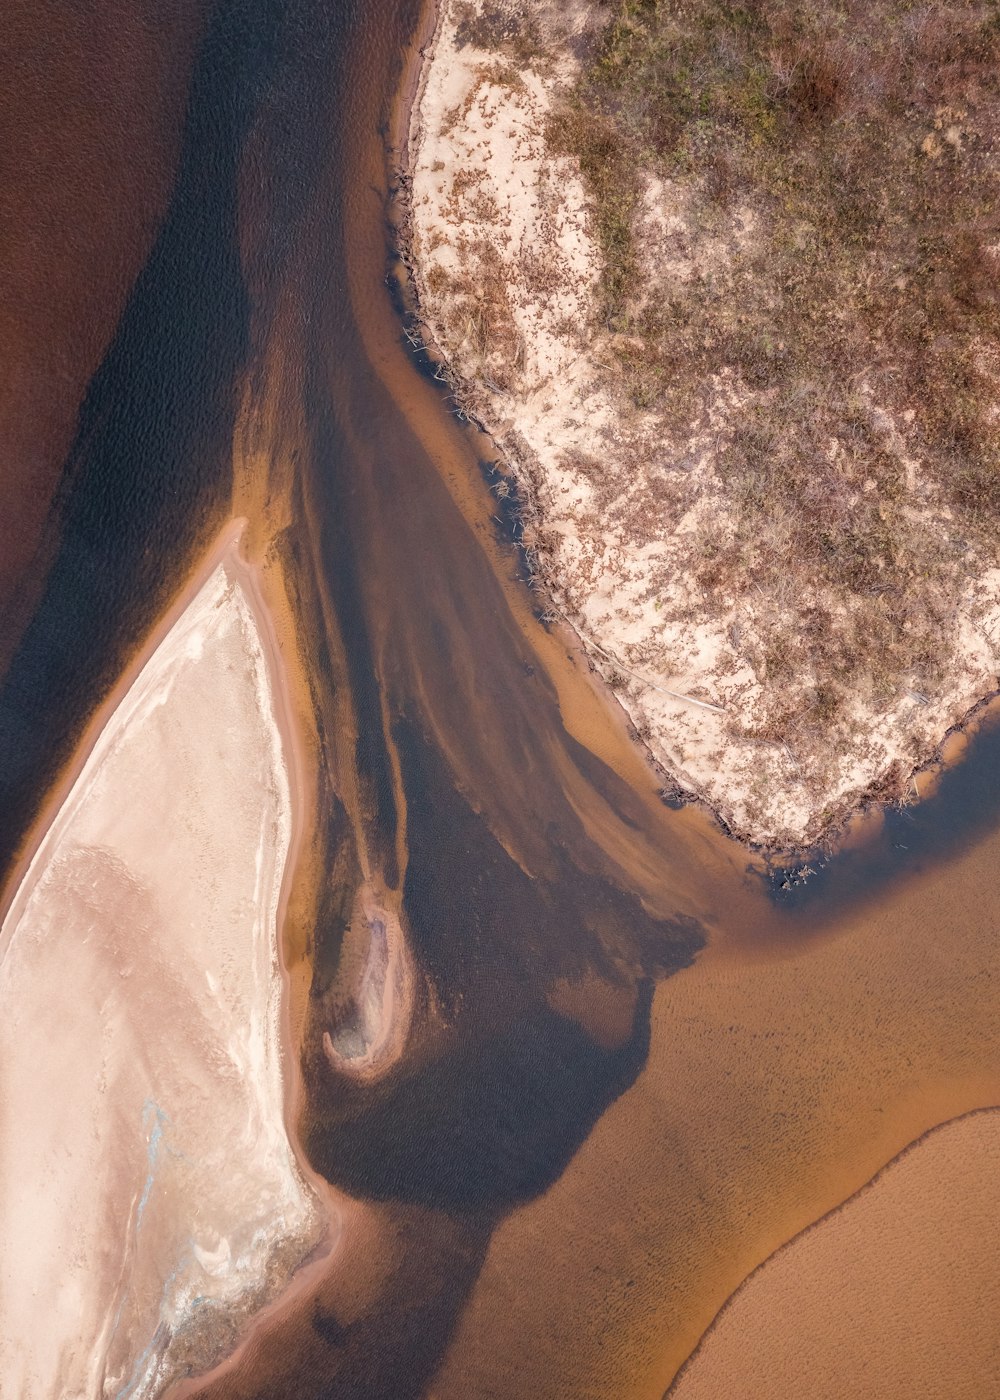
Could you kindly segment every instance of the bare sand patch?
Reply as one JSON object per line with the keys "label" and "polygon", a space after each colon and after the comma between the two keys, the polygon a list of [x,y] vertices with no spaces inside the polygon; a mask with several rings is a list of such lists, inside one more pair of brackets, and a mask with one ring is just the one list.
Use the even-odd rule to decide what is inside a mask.
{"label": "bare sand patch", "polygon": [[678,1400],[715,1400],[721,1396],[846,1400],[861,1396],[974,1399],[1000,1391],[1000,1348],[995,1321],[1000,1314],[1000,1229],[1000,1112],[988,1111],[942,1126],[889,1165],[868,1187],[765,1263],[729,1302],[668,1394]]}
{"label": "bare sand patch", "polygon": [[0,1058],[0,1361],[5,1387],[22,1397],[153,1395],[177,1374],[202,1369],[233,1345],[246,1315],[266,1303],[321,1235],[323,1220],[287,1139],[282,1078],[282,999],[277,920],[293,825],[293,798],[277,719],[279,686],[236,552],[239,532],[231,529],[181,611],[108,717],[33,857],[2,927]]}
{"label": "bare sand patch", "polygon": [[[678,428],[677,405],[646,406],[648,341],[601,323],[603,231],[578,159],[558,152],[549,136],[595,34],[610,20],[599,4],[513,6],[491,0],[443,0],[413,111],[407,162],[410,207],[404,239],[426,334],[444,356],[459,404],[491,433],[516,481],[523,507],[525,541],[543,587],[549,621],[570,623],[671,786],[702,797],[738,835],[772,846],[800,846],[829,830],[864,797],[906,795],[909,775],[997,684],[1000,652],[1000,571],[936,486],[914,445],[914,408],[889,403],[877,378],[857,362],[851,412],[877,445],[886,480],[853,473],[849,435],[821,444],[842,463],[838,502],[848,541],[895,533],[905,584],[875,576],[855,585],[783,566],[798,548],[771,446],[761,452],[762,498],[748,504],[719,463],[758,421],[762,396],[725,362],[704,375],[698,404]],[[700,297],[767,253],[766,226],[751,199],[739,198],[709,227],[692,212],[704,193],[697,177],[678,181],[630,170],[639,187],[630,231],[650,306]],[[979,374],[993,374],[993,350],[983,346]],[[784,455],[798,451],[790,423]]]}

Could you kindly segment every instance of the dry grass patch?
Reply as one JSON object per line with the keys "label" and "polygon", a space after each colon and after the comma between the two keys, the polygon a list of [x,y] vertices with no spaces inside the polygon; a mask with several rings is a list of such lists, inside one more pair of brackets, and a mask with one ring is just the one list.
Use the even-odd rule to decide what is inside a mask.
{"label": "dry grass patch", "polygon": [[[953,605],[964,580],[996,560],[1000,509],[998,121],[1000,22],[995,4],[852,3],[809,5],[773,0],[753,4],[619,0],[581,76],[548,125],[553,148],[577,157],[590,194],[604,271],[595,329],[611,330],[624,408],[656,415],[664,441],[708,465],[725,524],[702,534],[694,567],[699,588],[722,599],[750,589],[766,596],[796,580],[803,603],[776,607],[755,660],[769,682],[812,673],[818,678],[808,712],[826,723],[859,683],[885,702],[905,683],[934,689],[949,658]],[[704,431],[720,378],[739,388],[739,409]],[[665,489],[663,508],[676,510],[677,491]]]}
{"label": "dry grass patch", "polygon": [[[737,831],[771,842],[797,842],[817,835],[864,792],[903,796],[913,767],[996,680],[1000,662],[1000,24],[995,3],[961,3],[660,0],[531,0],[450,0],[422,104],[414,215],[421,304],[461,402],[490,429],[518,481],[525,533],[554,615],[570,619],[658,762],[680,786],[702,793]],[[722,706],[722,715],[676,705],[676,691]]]}

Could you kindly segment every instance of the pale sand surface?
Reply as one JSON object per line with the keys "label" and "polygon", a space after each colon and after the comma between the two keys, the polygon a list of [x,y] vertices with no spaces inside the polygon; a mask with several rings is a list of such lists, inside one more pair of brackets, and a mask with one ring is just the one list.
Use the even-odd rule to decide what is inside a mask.
{"label": "pale sand surface", "polygon": [[324,1031],[322,1038],[323,1049],[334,1071],[360,1079],[371,1079],[397,1060],[405,1040],[412,1012],[412,972],[400,919],[383,901],[378,900],[370,884],[366,883],[358,890],[353,917],[345,935],[337,981],[340,1004],[331,1007],[334,1018],[333,1029]]}
{"label": "pale sand surface", "polygon": [[1000,1393],[1000,1112],[985,1112],[943,1126],[896,1160],[866,1189],[766,1262],[732,1299],[669,1394],[677,1400],[717,1400],[721,1396],[766,1400],[855,1400],[877,1396],[887,1400],[977,1400]]}
{"label": "pale sand surface", "polygon": [[[525,541],[537,554],[553,620],[565,619],[575,629],[597,671],[609,681],[653,758],[679,786],[705,799],[738,834],[757,841],[793,846],[808,841],[899,763],[908,772],[929,758],[947,731],[996,688],[1000,649],[1000,571],[986,568],[954,597],[952,655],[944,682],[928,695],[913,678],[899,677],[899,692],[887,702],[857,693],[841,720],[786,731],[783,718],[814,682],[805,672],[774,683],[748,659],[778,610],[796,629],[798,598],[770,596],[758,587],[721,605],[705,597],[696,580],[708,535],[719,530],[728,506],[713,464],[713,448],[740,417],[742,389],[724,378],[706,388],[706,411],[685,442],[669,441],[653,414],[623,408],[611,334],[594,323],[600,259],[583,184],[574,162],[547,151],[545,127],[579,61],[580,37],[607,22],[607,10],[586,0],[562,7],[538,0],[518,10],[537,23],[542,42],[532,61],[478,47],[459,26],[463,15],[487,11],[484,1],[439,0],[437,27],[414,104],[406,164],[411,189],[405,237],[427,334],[445,357],[462,401],[492,434],[528,503]],[[655,295],[669,296],[670,279],[688,281],[721,257],[736,256],[754,236],[752,210],[735,219],[730,247],[692,240],[677,191],[653,181],[636,235],[647,259]],[[949,534],[949,511],[916,493],[909,504],[935,536]],[[679,693],[721,707],[715,711],[675,698]],[[914,464],[901,461],[909,483]]]}
{"label": "pale sand surface", "polygon": [[0,1053],[0,1368],[4,1392],[23,1397],[151,1395],[187,1364],[204,1366],[232,1344],[244,1316],[270,1298],[320,1234],[321,1215],[291,1152],[284,1121],[277,915],[292,832],[292,797],[276,715],[275,684],[231,532],[226,548],[107,721],[37,850],[5,920],[2,933]]}

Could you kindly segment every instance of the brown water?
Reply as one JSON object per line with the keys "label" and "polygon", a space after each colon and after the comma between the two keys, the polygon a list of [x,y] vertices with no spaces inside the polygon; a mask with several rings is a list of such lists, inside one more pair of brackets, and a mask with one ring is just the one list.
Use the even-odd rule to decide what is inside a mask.
{"label": "brown water", "polygon": [[[232,507],[249,516],[296,681],[306,748],[316,773],[313,832],[291,899],[285,939],[296,973],[305,1139],[312,1163],[356,1203],[325,1279],[275,1316],[205,1396],[659,1397],[731,1291],[778,1246],[843,1200],[925,1129],[1000,1096],[996,739],[989,733],[912,821],[894,818],[861,849],[833,860],[816,881],[781,897],[699,810],[670,811],[624,729],[563,636],[536,622],[515,549],[498,534],[479,459],[485,452],[410,352],[392,296],[387,154],[421,6],[384,0],[329,5],[297,0],[282,10],[217,8],[198,62],[174,202],[90,395],[63,520],[62,549],[0,699],[2,716],[59,677],[48,723],[64,747],[208,530]],[[412,1030],[396,1067],[370,1082],[337,1075],[321,1045],[338,1003],[338,958],[363,875],[402,916],[416,973]],[[45,786],[53,741],[14,742],[46,725],[30,716],[0,729],[0,759],[12,798],[7,844],[12,850]],[[104,551],[94,619],[80,622],[79,578],[94,550]],[[70,630],[90,662],[60,673]],[[128,528],[109,548],[109,508]],[[214,271],[192,282],[191,257]]]}

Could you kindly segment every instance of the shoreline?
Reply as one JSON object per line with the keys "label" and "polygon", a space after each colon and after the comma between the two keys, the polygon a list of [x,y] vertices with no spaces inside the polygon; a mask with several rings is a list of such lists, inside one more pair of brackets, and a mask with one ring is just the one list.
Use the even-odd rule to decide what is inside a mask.
{"label": "shoreline", "polygon": [[[284,1129],[299,1172],[312,1191],[324,1220],[320,1237],[288,1277],[287,1282],[266,1305],[250,1314],[235,1346],[208,1369],[172,1382],[162,1394],[172,1400],[185,1400],[229,1374],[237,1372],[261,1334],[295,1308],[329,1272],[332,1260],[342,1241],[350,1204],[309,1164],[298,1128],[305,1101],[304,1081],[299,1069],[300,1046],[293,1026],[294,974],[288,959],[284,933],[293,887],[309,843],[305,810],[309,795],[305,742],[296,713],[291,672],[295,660],[284,656],[278,630],[277,609],[287,605],[287,597],[269,603],[269,595],[282,579],[280,564],[251,558],[243,547],[248,547],[249,521],[238,517],[225,528],[237,530],[229,562],[251,607],[271,677],[272,720],[280,734],[290,796],[291,831],[276,911],[276,951],[282,992],[279,1025],[281,1039]],[[270,579],[270,568],[278,570],[278,581]]]}
{"label": "shoreline", "polygon": [[[351,994],[350,1001],[356,1012],[369,1013],[369,983],[378,981],[375,1023],[366,1025],[371,1034],[360,1054],[346,1054],[334,1043],[342,1028],[335,1023],[333,1036],[328,1028],[321,1036],[322,1049],[334,1073],[360,1084],[376,1083],[402,1056],[414,1017],[414,973],[400,914],[392,907],[398,901],[378,897],[370,881],[364,880],[356,897],[356,912],[351,924],[362,923],[368,943],[365,964]],[[377,937],[384,943],[380,957],[375,953]]]}
{"label": "shoreline", "polygon": [[[727,818],[720,803],[690,787],[661,762],[640,734],[632,716],[593,658],[592,649],[600,650],[553,604],[556,617],[545,618],[545,607],[534,607],[535,617],[546,630],[558,632],[611,716],[617,712],[654,783],[667,804],[700,809],[725,836],[739,843],[768,872],[784,873],[868,840],[877,834],[882,813],[933,797],[941,774],[961,762],[968,744],[1000,706],[1000,684],[966,702],[935,741],[917,746],[917,758],[901,776],[890,768],[857,791],[835,799],[807,825],[800,840],[758,835],[752,828]],[[391,185],[389,219],[397,267],[394,271],[404,336],[436,367],[434,376],[454,399],[461,419],[490,443],[504,479],[523,489],[524,481],[513,460],[471,403],[471,387],[454,367],[436,338],[425,307],[426,297],[414,244],[413,172],[416,152],[425,133],[421,104],[439,48],[446,8],[441,0],[426,0],[425,13],[394,105],[389,144]],[[508,533],[531,580],[536,581],[544,601],[552,587],[534,552],[523,543],[528,522],[522,501],[515,501],[513,518],[521,537]],[[678,701],[701,705],[695,697],[677,696]],[[887,785],[897,783],[896,795],[886,795]],[[641,677],[643,684],[661,688]]]}
{"label": "shoreline", "polygon": [[930,1143],[938,1142],[952,1130],[963,1128],[972,1123],[991,1122],[1000,1115],[1000,1106],[984,1105],[945,1119],[922,1132],[882,1165],[871,1177],[837,1204],[784,1241],[753,1268],[726,1299],[668,1385],[662,1400],[670,1400],[685,1393],[685,1382],[734,1312],[765,1274],[770,1278],[774,1264],[792,1254],[801,1243],[824,1232],[828,1226],[846,1216],[861,1202],[868,1202],[888,1180],[898,1179],[900,1168],[914,1160]]}
{"label": "shoreline", "polygon": [[242,537],[247,523],[243,517],[234,517],[218,532],[212,544],[191,569],[170,603],[130,659],[125,669],[94,711],[84,729],[71,757],[47,791],[37,816],[30,826],[10,867],[0,898],[0,925],[7,920],[29,875],[32,866],[68,795],[91,755],[108,723],[153,654],[225,556]]}

